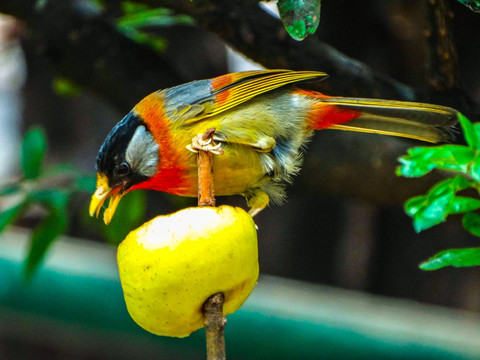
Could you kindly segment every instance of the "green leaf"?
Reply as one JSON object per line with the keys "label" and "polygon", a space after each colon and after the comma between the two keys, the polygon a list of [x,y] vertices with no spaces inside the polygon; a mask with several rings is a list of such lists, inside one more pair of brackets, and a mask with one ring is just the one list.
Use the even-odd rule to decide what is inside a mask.
{"label": "green leaf", "polygon": [[435,196],[434,198],[430,199],[428,203],[413,216],[413,225],[416,232],[420,232],[427,229],[432,227],[444,221],[448,214],[449,205],[454,195],[453,193],[444,193],[446,194]]}
{"label": "green leaf", "polygon": [[471,148],[461,145],[445,145],[441,147],[446,151],[448,151],[450,156],[456,161],[454,162],[462,165],[465,165],[472,161],[475,155]]}
{"label": "green leaf", "polygon": [[456,214],[468,212],[475,210],[480,208],[480,200],[468,197],[463,197],[457,196],[450,202],[449,214]]}
{"label": "green leaf", "polygon": [[462,222],[465,229],[469,232],[475,236],[480,237],[480,215],[477,214],[473,212],[469,212],[464,215]]}
{"label": "green leaf", "polygon": [[24,266],[24,275],[27,280],[30,280],[35,271],[44,258],[48,249],[55,239],[65,231],[67,224],[67,216],[65,211],[61,212],[53,210],[47,216],[41,224],[34,229],[32,235],[30,248]]}
{"label": "green leaf", "polygon": [[19,215],[23,210],[25,207],[27,203],[26,202],[22,202],[22,203],[16,205],[1,212],[0,213],[0,232],[2,232],[8,224],[12,223]]}
{"label": "green leaf", "polygon": [[405,210],[408,215],[413,217],[413,223],[414,229],[418,232],[425,230],[444,221],[449,214],[474,210],[476,205],[480,205],[480,200],[470,199],[474,201],[468,201],[464,198],[456,197],[457,192],[470,186],[470,182],[460,175],[443,181],[436,184],[426,195],[414,197],[406,202],[405,206]]}
{"label": "green leaf", "polygon": [[431,200],[437,197],[439,197],[445,195],[445,194],[454,195],[455,189],[453,185],[454,179],[450,178],[445,180],[444,180],[436,184],[429,190],[428,195],[429,199]]}
{"label": "green leaf", "polygon": [[452,171],[462,172],[466,173],[471,165],[472,162],[475,158],[475,154],[471,148],[465,146],[453,145],[445,145],[441,146],[427,148],[425,147],[419,147],[408,150],[408,155],[400,157],[399,160],[402,165],[397,170],[397,175],[408,177],[418,177],[426,174],[435,168]]}
{"label": "green leaf", "polygon": [[458,175],[451,179],[451,186],[456,190],[454,191],[459,191],[464,190],[468,188],[472,185],[470,181],[465,178],[464,176]]}
{"label": "green leaf", "polygon": [[151,8],[149,6],[145,4],[137,3],[130,1],[122,1],[121,3],[122,11],[127,14],[131,14],[148,10]]}
{"label": "green leaf", "polygon": [[67,224],[67,207],[71,192],[66,190],[47,190],[43,190],[31,193],[30,200],[39,202],[48,208],[49,212],[47,216],[41,224],[33,230],[30,249],[25,262],[24,273],[27,280],[29,280],[40,263],[43,259],[49,247],[57,237],[65,231]]}
{"label": "green leaf", "polygon": [[193,19],[187,16],[174,14],[170,9],[162,8],[157,8],[155,9],[138,9],[138,11],[130,11],[124,16],[117,20],[117,26],[121,28],[133,28],[150,27],[159,26],[157,27],[176,25],[180,24],[185,25],[193,25]]}
{"label": "green leaf", "polygon": [[156,35],[143,32],[142,29],[154,27],[161,27],[179,24],[190,25],[194,23],[192,18],[183,14],[175,15],[170,9],[162,8],[157,8],[153,9],[143,4],[136,4],[132,2],[127,2],[123,1],[122,5],[125,15],[117,19],[116,25],[118,30],[131,39],[136,42],[148,46],[158,52],[164,51],[167,46],[167,41],[163,38]]}
{"label": "green leaf", "polygon": [[436,270],[448,266],[458,267],[462,267],[475,266],[480,265],[480,248],[467,248],[465,249],[451,249],[443,251],[437,254],[431,258],[424,262],[418,266],[423,270]]}
{"label": "green leaf", "polygon": [[435,147],[416,147],[408,150],[406,155],[399,158],[401,165],[397,168],[396,172],[398,176],[411,177],[419,177],[425,175],[437,166],[429,160],[434,156],[437,151]]}
{"label": "green leaf", "polygon": [[405,211],[409,216],[413,216],[428,205],[428,197],[426,196],[418,196],[416,197],[410,198],[405,204]]}
{"label": "green leaf", "polygon": [[477,156],[471,163],[467,171],[467,172],[476,182],[480,182],[480,158]]}
{"label": "green leaf", "polygon": [[396,168],[396,176],[413,177],[420,177],[425,175],[437,167],[435,164],[430,162],[421,162],[404,158],[399,158],[399,161],[402,165]]}
{"label": "green leaf", "polygon": [[475,150],[479,149],[480,142],[479,141],[477,134],[473,125],[468,118],[467,118],[462,114],[459,113],[458,118],[460,123],[463,130],[464,136],[467,143],[471,148]]}
{"label": "green leaf", "polygon": [[43,130],[39,127],[34,127],[27,132],[24,137],[22,146],[21,163],[22,169],[26,178],[29,179],[35,179],[40,175],[43,158],[47,147],[45,134]]}
{"label": "green leaf", "polygon": [[167,42],[164,38],[152,35],[146,34],[134,28],[128,27],[119,27],[123,34],[139,44],[143,44],[151,48],[157,52],[163,52],[167,47]]}
{"label": "green leaf", "polygon": [[480,123],[476,122],[478,123],[472,123],[474,131],[475,131],[476,137],[479,142],[479,147],[480,145]]}
{"label": "green leaf", "polygon": [[445,145],[438,148],[438,152],[435,158],[430,161],[435,163],[439,169],[454,171],[466,172],[468,168],[470,162],[475,158],[475,154],[471,148],[465,146],[455,145]]}
{"label": "green leaf", "polygon": [[428,193],[428,197],[431,198],[439,196],[448,193],[454,194],[458,191],[466,189],[470,186],[470,182],[462,176],[458,175],[454,177],[446,179],[436,184],[430,189]]}
{"label": "green leaf", "polygon": [[285,28],[293,39],[300,41],[309,35],[314,34],[319,24],[321,7],[321,0],[304,0],[300,1],[294,0],[279,0],[277,3],[279,13]]}
{"label": "green leaf", "polygon": [[480,13],[480,0],[457,0],[461,3],[467,7],[471,10],[478,13],[479,11]]}

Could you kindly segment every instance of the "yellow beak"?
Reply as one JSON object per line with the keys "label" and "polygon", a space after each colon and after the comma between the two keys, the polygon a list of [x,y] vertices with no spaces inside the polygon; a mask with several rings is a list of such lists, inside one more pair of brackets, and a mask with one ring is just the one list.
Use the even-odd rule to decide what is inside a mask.
{"label": "yellow beak", "polygon": [[120,191],[122,186],[120,185],[113,188],[109,188],[107,177],[103,174],[98,173],[97,176],[96,191],[92,196],[89,208],[89,212],[90,216],[98,217],[100,211],[104,203],[109,196],[110,200],[107,208],[105,209],[103,218],[106,225],[110,223],[112,218],[123,195]]}

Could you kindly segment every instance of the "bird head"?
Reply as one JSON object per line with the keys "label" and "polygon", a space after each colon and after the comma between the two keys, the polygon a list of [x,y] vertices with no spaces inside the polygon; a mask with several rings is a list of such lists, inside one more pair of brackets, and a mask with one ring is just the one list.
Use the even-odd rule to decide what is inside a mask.
{"label": "bird head", "polygon": [[121,120],[110,132],[100,149],[96,161],[97,179],[96,190],[92,197],[89,210],[91,216],[97,216],[105,201],[110,198],[109,204],[104,213],[104,224],[109,224],[123,195],[137,185],[149,180],[157,171],[159,160],[159,146],[146,125],[139,115],[132,111]]}

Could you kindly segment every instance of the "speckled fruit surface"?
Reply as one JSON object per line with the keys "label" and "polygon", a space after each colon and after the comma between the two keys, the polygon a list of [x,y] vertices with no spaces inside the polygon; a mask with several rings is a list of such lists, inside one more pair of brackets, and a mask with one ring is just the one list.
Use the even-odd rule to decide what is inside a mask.
{"label": "speckled fruit surface", "polygon": [[257,282],[259,270],[258,261],[257,234],[253,219],[243,209],[228,206],[202,207],[185,209],[170,215],[157,217],[131,232],[118,247],[117,258],[121,282],[128,311],[136,323],[146,330],[158,335],[181,337],[187,336],[203,326],[202,306],[206,299],[216,293],[221,292],[225,294],[224,316],[235,312],[246,300]]}

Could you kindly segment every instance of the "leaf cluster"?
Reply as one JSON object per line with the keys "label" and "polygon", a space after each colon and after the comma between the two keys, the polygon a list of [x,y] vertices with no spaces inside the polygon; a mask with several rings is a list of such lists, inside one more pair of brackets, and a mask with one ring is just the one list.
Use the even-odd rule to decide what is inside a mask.
{"label": "leaf cluster", "polygon": [[[417,147],[409,149],[406,155],[399,159],[401,165],[397,169],[397,175],[407,177],[421,177],[435,169],[446,171],[453,176],[436,184],[424,195],[417,196],[410,199],[405,203],[405,212],[413,218],[414,229],[418,232],[428,229],[445,221],[449,215],[463,214],[463,226],[467,231],[476,236],[480,236],[480,215],[476,212],[480,207],[480,200],[477,196],[473,197],[458,193],[465,192],[472,188],[478,196],[480,189],[480,124],[473,124],[464,116],[460,114],[459,119],[467,145],[445,145],[433,147]],[[471,249],[453,249],[442,251],[419,266],[422,270],[433,270],[448,266],[458,267],[480,265],[480,247]]]}
{"label": "leaf cluster", "polygon": [[147,46],[158,52],[164,51],[167,46],[167,42],[163,37],[149,33],[145,30],[152,27],[161,27],[181,24],[186,25],[192,25],[193,21],[191,17],[182,14],[176,15],[169,9],[161,8],[151,8],[146,5],[123,0],[121,4],[124,15],[116,20],[116,26],[118,30],[131,39],[136,42]]}
{"label": "leaf cluster", "polygon": [[[25,263],[25,274],[27,278],[31,276],[32,272],[42,259],[44,254],[55,238],[65,230],[68,222],[66,214],[68,202],[73,190],[65,187],[52,187],[48,185],[58,172],[58,169],[46,169],[43,164],[47,145],[45,134],[41,128],[35,126],[25,134],[22,145],[20,161],[23,177],[20,181],[3,186],[0,190],[3,205],[0,214],[0,232],[9,224],[12,223],[34,205],[39,205],[47,211],[44,218],[33,231],[30,248]],[[82,188],[86,179],[78,178],[77,187]]]}
{"label": "leaf cluster", "polygon": [[[21,149],[20,166],[23,174],[19,181],[13,181],[0,187],[0,232],[23,216],[32,209],[42,209],[42,218],[32,231],[30,247],[24,263],[24,273],[26,280],[30,279],[36,269],[42,261],[52,243],[62,234],[66,231],[69,221],[69,211],[68,207],[74,194],[80,192],[93,193],[95,186],[95,177],[91,175],[83,175],[68,164],[56,166],[47,166],[44,159],[47,149],[47,141],[43,129],[39,127],[33,127],[24,136]],[[131,229],[139,225],[144,216],[145,204],[145,195],[142,191],[127,197],[124,204],[118,209],[120,222],[114,227],[103,226],[100,230],[108,241],[112,243],[119,243]],[[95,225],[87,224],[93,228],[100,226],[96,221]]]}

